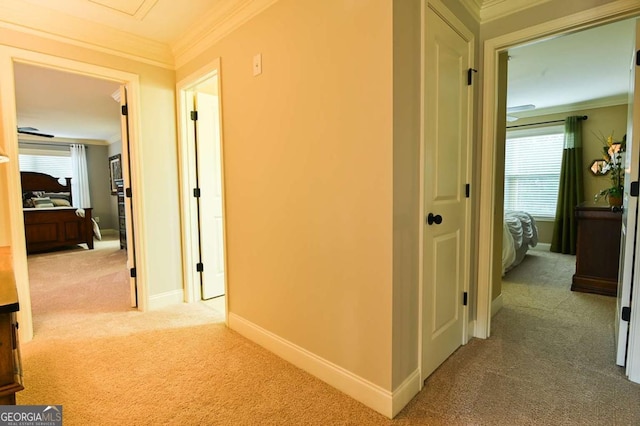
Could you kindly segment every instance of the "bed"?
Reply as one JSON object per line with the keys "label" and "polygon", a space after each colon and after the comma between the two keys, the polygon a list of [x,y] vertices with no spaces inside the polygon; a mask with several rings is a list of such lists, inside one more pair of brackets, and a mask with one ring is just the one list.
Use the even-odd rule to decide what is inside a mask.
{"label": "bed", "polygon": [[27,252],[32,253],[85,244],[90,249],[94,249],[93,234],[93,227],[91,215],[91,208],[79,209],[72,207],[71,184],[71,178],[65,178],[65,184],[61,184],[58,179],[46,174],[34,172],[21,172],[21,178],[25,233]]}
{"label": "bed", "polygon": [[504,215],[503,232],[502,271],[502,275],[520,264],[524,258],[529,248],[536,246],[538,242],[538,232],[535,220],[530,214],[523,211],[505,211]]}

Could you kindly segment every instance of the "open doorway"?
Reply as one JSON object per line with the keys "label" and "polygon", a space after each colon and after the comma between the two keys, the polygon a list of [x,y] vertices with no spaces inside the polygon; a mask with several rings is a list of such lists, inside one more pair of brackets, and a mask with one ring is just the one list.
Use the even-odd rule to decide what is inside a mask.
{"label": "open doorway", "polygon": [[224,183],[223,150],[221,124],[220,74],[219,61],[218,60],[177,84],[180,121],[181,184],[182,188],[183,235],[185,254],[183,264],[185,278],[185,295],[188,302],[202,302],[221,313],[227,318],[226,255],[224,209]]}
{"label": "open doorway", "polygon": [[[136,75],[89,64],[18,49],[4,49],[7,58],[0,82],[3,93],[16,93],[16,82],[14,78],[14,65],[23,64],[47,70],[70,73],[74,75],[96,78],[116,83],[116,87],[127,88],[132,94],[128,110],[129,118],[132,127],[130,143],[123,142],[122,156],[122,164],[129,164],[129,158],[134,165],[138,163],[136,143],[137,137],[139,83]],[[19,330],[21,340],[26,343],[33,338],[33,322],[25,237],[24,210],[21,196],[22,188],[19,161],[9,162],[7,185],[8,190],[15,194],[6,205],[12,224],[9,243],[13,249],[14,266],[20,307],[18,315],[21,326]],[[19,140],[16,130],[19,125],[17,119],[18,115],[15,96],[3,96],[2,120],[5,131],[5,148],[12,153],[12,157],[18,159],[19,155]],[[140,304],[139,309],[144,310],[146,305],[146,283],[138,277],[137,279]],[[135,183],[140,179],[135,168],[127,169],[123,167],[124,178],[127,184]],[[100,161],[102,170],[108,176],[109,165]],[[141,216],[139,205],[134,201],[137,207],[132,216]],[[131,230],[127,222],[127,234],[131,235]],[[84,228],[74,225],[78,233]],[[89,212],[85,210],[84,218],[90,217]],[[109,102],[113,102],[117,111],[117,104],[112,98]],[[37,127],[31,124],[19,127]],[[85,242],[89,247],[89,237]],[[82,94],[82,87],[77,87]],[[104,150],[108,151],[105,145]]]}
{"label": "open doorway", "polygon": [[[129,171],[121,162],[123,147],[120,113],[120,83],[16,61],[14,68],[19,157],[29,278],[35,333],[39,328],[51,326],[70,312],[98,313],[131,309],[131,301],[126,244],[121,246],[119,235],[123,217],[119,215],[113,184]],[[66,184],[58,188],[54,185],[58,179]]]}
{"label": "open doorway", "polygon": [[[494,183],[484,187],[481,202],[481,214],[480,227],[485,231],[498,232],[498,221],[501,217],[492,219],[490,215],[502,209],[502,200],[496,188],[500,188],[502,184],[501,171],[496,169],[495,165],[500,164],[501,140],[504,136],[500,129],[502,119],[491,106],[500,104],[500,100],[493,93],[493,88],[497,86],[497,80],[489,79],[485,81],[484,93],[489,95],[484,99],[484,123],[497,123],[493,125],[487,124],[483,130],[483,153],[484,161],[482,173],[483,179]],[[537,37],[548,37],[555,32],[568,31],[567,24],[558,23],[554,29],[536,27],[529,30],[526,36],[513,34],[513,38],[503,37],[486,41],[487,46],[484,71],[486,75],[492,75],[493,70],[499,69],[498,57],[523,42],[530,43]],[[491,308],[496,299],[486,296],[496,292],[495,284],[491,290],[491,282],[495,283],[499,272],[495,263],[489,266],[489,262],[483,262],[485,255],[481,253],[480,257],[479,278],[479,298],[478,335],[489,334]],[[588,115],[587,124],[605,126],[609,128],[600,131],[606,135],[612,130],[606,120],[600,119],[595,119],[598,111],[591,113],[583,113],[585,105],[571,105],[575,108],[564,110],[564,116],[573,115]],[[592,17],[581,16],[583,22],[590,22],[592,24],[605,18],[593,11]],[[623,113],[622,133],[618,136],[623,136],[626,125],[626,118]],[[585,139],[592,135],[588,129],[583,134]],[[534,121],[545,122],[540,117],[530,118]],[[498,254],[498,250],[488,257],[494,259]],[[627,60],[631,60],[631,49]],[[551,121],[553,117],[542,117]],[[601,150],[602,146],[596,146],[596,150]],[[561,114],[560,110],[552,113]],[[489,238],[495,242],[493,235]],[[591,194],[588,198],[593,199]]]}
{"label": "open doorway", "polygon": [[[617,22],[546,40],[513,47],[508,50],[507,106],[504,180],[503,275],[524,260],[526,251],[531,247],[537,252],[550,251],[558,202],[565,131],[565,119],[570,116],[578,117],[582,135],[582,163],[577,167],[583,186],[580,196],[584,208],[608,208],[606,197],[594,197],[609,185],[612,173],[592,172],[591,163],[602,159],[602,150],[608,136],[619,143],[626,132],[630,57],[633,47],[634,19]],[[616,295],[618,257],[605,263],[612,265],[603,278],[609,286],[608,291],[601,289],[600,294]],[[603,66],[584,67],[594,56],[602,59]],[[611,236],[610,246],[617,250],[620,242],[618,236]],[[567,248],[558,251],[575,255],[575,250]],[[601,243],[608,236],[600,236]],[[568,285],[573,281],[569,275]]]}

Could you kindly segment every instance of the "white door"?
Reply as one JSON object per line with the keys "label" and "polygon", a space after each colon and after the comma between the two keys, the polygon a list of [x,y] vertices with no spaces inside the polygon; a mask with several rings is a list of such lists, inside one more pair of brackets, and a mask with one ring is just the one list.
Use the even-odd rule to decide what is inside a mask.
{"label": "white door", "polygon": [[196,143],[197,179],[200,190],[199,205],[199,227],[201,275],[201,298],[205,300],[224,295],[225,291],[224,278],[224,247],[223,224],[222,189],[221,152],[219,117],[219,103],[217,94],[204,92],[207,87],[217,87],[217,82],[199,86],[194,95],[197,114],[196,127]]}
{"label": "white door", "polygon": [[129,124],[127,98],[127,91],[125,86],[120,86],[121,121],[122,143],[122,163],[121,167],[124,187],[125,189],[125,212],[127,243],[127,266],[130,272],[130,287],[131,307],[138,307],[138,297],[136,275],[136,261],[135,236],[133,220],[133,206],[131,197],[134,193],[131,183],[130,173],[131,169],[129,138]]}
{"label": "white door", "polygon": [[[630,188],[631,182],[638,181],[640,147],[638,141],[640,137],[639,131],[634,134],[634,130],[640,129],[640,115],[637,111],[640,104],[640,67],[636,65],[636,49],[631,53],[630,82],[627,127],[627,144],[625,158],[625,182],[622,227],[622,233],[619,278],[615,327],[617,347],[616,363],[623,367],[626,363],[627,347],[629,327],[628,311],[631,307],[631,294],[634,277],[632,273],[636,256],[635,243],[638,203],[638,198],[630,195]],[[640,47],[640,20],[636,20],[635,47]]]}
{"label": "white door", "polygon": [[468,283],[468,229],[469,207],[465,192],[468,175],[471,91],[467,81],[468,71],[471,66],[471,50],[470,38],[462,37],[459,24],[454,28],[431,9],[427,7],[424,79],[424,183],[424,205],[422,331],[422,380],[427,377],[462,344],[466,343],[466,322],[467,310],[463,303],[463,297]]}

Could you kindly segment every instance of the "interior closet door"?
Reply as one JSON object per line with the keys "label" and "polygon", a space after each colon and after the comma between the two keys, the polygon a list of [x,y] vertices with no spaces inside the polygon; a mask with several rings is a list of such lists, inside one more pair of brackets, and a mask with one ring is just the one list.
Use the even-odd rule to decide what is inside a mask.
{"label": "interior closet door", "polygon": [[125,86],[120,86],[121,118],[122,144],[122,175],[124,183],[125,193],[125,214],[127,242],[127,266],[130,272],[131,302],[131,307],[138,307],[138,291],[136,278],[137,274],[136,267],[136,241],[134,229],[132,196],[134,192],[131,183],[131,162],[130,155],[131,151],[129,143],[129,121],[127,99],[127,90]]}
{"label": "interior closet door", "polygon": [[425,67],[423,100],[424,143],[424,207],[422,329],[422,361],[421,376],[423,380],[427,377],[461,345],[465,343],[465,326],[467,311],[464,300],[464,292],[468,284],[468,226],[470,214],[468,199],[465,193],[465,186],[468,180],[471,97],[472,90],[467,81],[468,71],[472,63],[470,33],[459,22],[455,25],[445,20],[429,5],[426,9]]}
{"label": "interior closet door", "polygon": [[201,291],[201,298],[205,300],[225,295],[225,274],[222,188],[221,145],[219,118],[219,102],[218,95],[204,90],[211,85],[207,84],[199,87],[194,93],[194,101],[197,113],[197,118],[195,128],[196,134],[197,180],[199,188],[198,208],[199,222]]}

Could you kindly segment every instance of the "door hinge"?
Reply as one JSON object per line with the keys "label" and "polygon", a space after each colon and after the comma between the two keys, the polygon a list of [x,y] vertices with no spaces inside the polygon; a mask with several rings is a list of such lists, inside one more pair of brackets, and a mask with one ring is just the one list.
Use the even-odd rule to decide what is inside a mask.
{"label": "door hinge", "polygon": [[466,198],[470,198],[470,185],[468,182],[465,186],[465,196]]}
{"label": "door hinge", "polygon": [[630,320],[631,312],[631,308],[629,307],[624,307],[622,308],[621,319],[624,321],[629,322]]}
{"label": "door hinge", "polygon": [[129,187],[125,189],[125,196],[128,198],[132,198],[132,191],[130,187]]}
{"label": "door hinge", "polygon": [[199,198],[201,196],[201,192],[200,188],[194,188],[193,191],[193,195],[195,198]]}
{"label": "door hinge", "polygon": [[126,104],[121,106],[121,114],[124,116],[128,116],[128,106]]}
{"label": "door hinge", "polygon": [[191,111],[190,113],[190,117],[192,121],[197,121],[198,119],[198,112],[196,111]]}
{"label": "door hinge", "polygon": [[199,272],[203,272],[204,270],[204,266],[202,262],[200,262],[196,264],[196,271]]}
{"label": "door hinge", "polygon": [[135,267],[130,269],[130,277],[132,278],[136,278],[136,269]]}
{"label": "door hinge", "polygon": [[639,193],[639,183],[638,181],[634,181],[630,183],[630,195],[634,197],[638,197]]}
{"label": "door hinge", "polygon": [[640,66],[640,50],[636,52],[636,65],[639,66]]}
{"label": "door hinge", "polygon": [[468,86],[471,86],[473,82],[473,75],[474,71],[475,73],[479,72],[475,69],[471,68],[468,69],[467,82]]}
{"label": "door hinge", "polygon": [[467,306],[468,302],[468,294],[469,293],[465,292],[463,294],[463,306]]}

